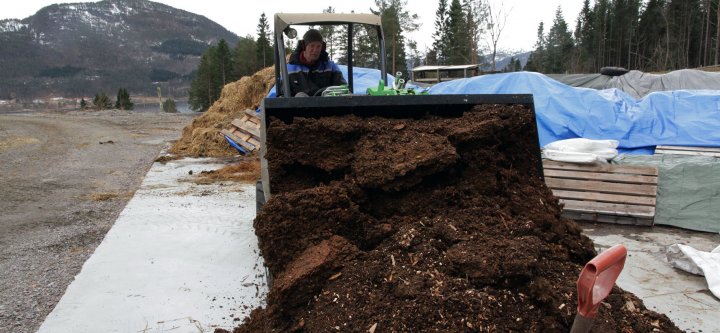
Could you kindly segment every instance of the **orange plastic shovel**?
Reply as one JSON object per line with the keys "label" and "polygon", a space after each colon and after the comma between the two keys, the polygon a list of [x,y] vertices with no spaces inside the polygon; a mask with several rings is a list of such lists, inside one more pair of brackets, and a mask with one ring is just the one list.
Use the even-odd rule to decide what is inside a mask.
{"label": "orange plastic shovel", "polygon": [[577,282],[578,296],[578,312],[575,319],[570,333],[585,333],[590,331],[595,317],[600,304],[609,294],[624,266],[627,254],[627,249],[622,245],[618,244],[610,248],[598,255],[586,264],[581,272]]}

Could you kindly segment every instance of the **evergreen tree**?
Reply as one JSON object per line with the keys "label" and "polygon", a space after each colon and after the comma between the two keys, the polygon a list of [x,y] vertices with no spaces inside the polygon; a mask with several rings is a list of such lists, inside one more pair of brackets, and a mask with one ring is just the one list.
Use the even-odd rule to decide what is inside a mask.
{"label": "evergreen tree", "polygon": [[701,7],[698,0],[670,0],[667,5],[667,12],[670,48],[669,46],[670,55],[669,59],[671,68],[681,68],[696,67],[700,64],[697,60],[700,51],[701,31],[702,20],[698,19],[704,16],[700,11]]}
{"label": "evergreen tree", "polygon": [[717,8],[720,2],[715,0],[595,0],[591,9],[590,0],[584,0],[583,7],[578,16],[574,36],[576,45],[572,47],[570,67],[559,65],[555,60],[567,49],[568,39],[562,31],[561,24],[554,25],[552,30],[546,38],[548,42],[545,49],[538,45],[528,60],[526,69],[547,72],[556,72],[560,70],[577,72],[584,71],[595,71],[604,66],[617,66],[648,71],[667,70],[698,67],[709,63],[720,51],[712,49],[714,44],[720,47],[716,37],[720,37],[720,12]]}
{"label": "evergreen tree", "polygon": [[640,17],[638,27],[639,61],[637,69],[648,71],[653,70],[664,70],[668,68],[667,57],[669,50],[668,42],[666,38],[667,32],[667,28],[664,10],[665,4],[665,0],[650,0],[646,5],[644,10]]}
{"label": "evergreen tree", "polygon": [[601,67],[608,63],[609,57],[607,57],[607,43],[610,27],[610,4],[609,0],[597,0],[592,10],[593,34],[593,38],[597,45],[595,49],[596,54],[594,55],[596,63]]}
{"label": "evergreen tree", "polygon": [[118,91],[115,106],[116,109],[125,110],[132,110],[134,107],[134,103],[131,101],[130,96],[128,92],[125,88],[120,88]]}
{"label": "evergreen tree", "polygon": [[610,45],[609,51],[609,64],[622,67],[633,67],[634,63],[633,51],[636,51],[637,41],[637,36],[636,32],[640,5],[640,0],[613,0],[611,6],[611,28],[608,36]]}
{"label": "evergreen tree", "polygon": [[217,82],[213,76],[212,66],[211,62],[215,51],[215,47],[209,47],[201,57],[200,63],[196,72],[188,93],[188,102],[191,109],[197,111],[206,111],[219,96],[219,92],[215,92],[217,88],[214,82]]}
{"label": "evergreen tree", "polygon": [[274,44],[271,40],[272,33],[271,33],[269,24],[266,16],[264,12],[261,15],[257,28],[258,37],[256,41],[257,49],[257,60],[258,64],[264,68],[270,66],[274,64],[273,48],[272,45]]}
{"label": "evergreen tree", "polygon": [[245,37],[240,37],[232,55],[233,59],[233,65],[234,77],[238,78],[251,75],[258,71],[261,67],[258,65],[257,56],[257,46],[252,37],[249,35]]}
{"label": "evergreen tree", "polygon": [[470,43],[468,32],[468,25],[466,21],[466,16],[462,6],[459,0],[452,0],[448,14],[447,39],[447,64],[452,65],[468,64],[470,60],[468,57],[470,53],[469,47]]}
{"label": "evergreen tree", "polygon": [[175,101],[171,98],[166,98],[162,103],[162,108],[163,112],[170,113],[176,113],[178,112]]}
{"label": "evergreen tree", "polygon": [[217,64],[218,78],[222,86],[226,85],[228,83],[237,79],[233,70],[233,65],[232,54],[229,47],[227,43],[224,39],[220,39],[217,45],[214,62]]}
{"label": "evergreen tree", "polygon": [[[338,50],[338,44],[339,40],[336,36],[337,25],[323,25],[318,28],[326,43],[326,51],[329,55],[331,59],[335,59],[335,54]],[[323,9],[322,13],[335,13],[335,9],[331,6],[327,7],[329,8]]]}
{"label": "evergreen tree", "polygon": [[417,42],[416,42],[412,40],[408,42],[408,45],[410,52],[409,62],[412,68],[419,67],[417,66],[422,66],[422,63],[423,57],[417,46]]}
{"label": "evergreen tree", "polygon": [[[379,50],[377,30],[375,27],[366,25],[354,25],[354,65],[361,67],[374,68],[379,68]],[[404,52],[402,56],[404,57]]]}
{"label": "evergreen tree", "polygon": [[[380,61],[379,56],[379,42],[377,30],[374,26],[359,24],[353,24],[353,66],[372,68],[379,68]],[[347,34],[348,29],[347,25],[340,25],[335,28],[335,39],[337,54],[336,63],[341,64],[347,64]],[[386,64],[391,65],[387,61]]]}
{"label": "evergreen tree", "polygon": [[[224,85],[233,80],[247,73],[239,71],[249,71],[248,75],[253,73],[257,70],[253,66],[254,62],[251,60],[249,64],[245,60],[250,59],[256,59],[252,45],[254,43],[251,38],[240,39],[234,56],[226,42],[222,38],[217,44],[210,47],[205,51],[201,57],[199,66],[195,74],[188,93],[188,101],[191,109],[197,111],[206,110],[219,98]],[[234,70],[234,64],[238,64],[237,66],[238,70]],[[250,57],[244,58],[249,55]]]}
{"label": "evergreen tree", "polygon": [[487,14],[486,3],[482,0],[463,0],[463,7],[466,17],[468,40],[468,49],[469,53],[468,58],[470,64],[478,64],[481,58],[480,51],[480,44],[481,36],[486,32],[482,27],[487,18],[484,14]]}
{"label": "evergreen tree", "polygon": [[85,98],[81,98],[80,104],[80,108],[81,110],[85,110],[87,107],[87,102],[83,99]]}
{"label": "evergreen tree", "polygon": [[571,53],[574,46],[571,33],[569,32],[567,24],[563,17],[561,9],[558,5],[553,23],[553,25],[548,33],[547,39],[545,63],[545,68],[544,73],[563,73],[567,71],[569,67],[568,65]]}
{"label": "evergreen tree", "polygon": [[439,0],[438,7],[436,11],[435,24],[435,30],[433,34],[433,43],[432,50],[428,53],[427,64],[442,65],[446,63],[447,19],[447,0]]}
{"label": "evergreen tree", "polygon": [[516,71],[515,68],[516,63],[515,62],[515,58],[513,57],[512,56],[510,60],[503,70],[503,72],[512,72]]}
{"label": "evergreen tree", "polygon": [[574,53],[574,58],[575,58],[573,71],[577,72],[594,72],[598,70],[594,58],[596,45],[594,32],[593,29],[593,17],[590,5],[589,0],[584,0],[583,7],[580,12],[576,22],[576,27],[574,35],[576,44],[576,49]]}
{"label": "evergreen tree", "polygon": [[93,105],[96,110],[103,110],[112,108],[112,103],[109,98],[105,92],[101,92],[101,93],[95,95],[94,99],[93,100]]}
{"label": "evergreen tree", "polygon": [[540,21],[537,31],[537,39],[534,51],[530,55],[524,69],[528,71],[543,72],[545,67],[546,50],[546,44],[544,32],[544,23]]}
{"label": "evergreen tree", "polygon": [[391,73],[395,73],[399,71],[407,74],[407,60],[405,48],[406,47],[403,33],[411,32],[417,30],[419,26],[417,23],[418,18],[416,14],[410,14],[405,8],[407,0],[375,0],[375,5],[379,8],[370,11],[381,16],[384,37],[385,37],[387,56],[388,58],[387,63]]}

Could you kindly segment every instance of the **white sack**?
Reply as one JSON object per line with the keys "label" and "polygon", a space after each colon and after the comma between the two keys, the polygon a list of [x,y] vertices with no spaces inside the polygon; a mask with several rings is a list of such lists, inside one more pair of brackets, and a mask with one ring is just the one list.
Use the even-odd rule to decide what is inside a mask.
{"label": "white sack", "polygon": [[546,149],[574,152],[584,152],[591,153],[597,151],[608,149],[614,149],[618,147],[620,141],[614,140],[594,140],[583,138],[574,138],[570,139],[560,140],[551,143],[545,146]]}
{"label": "white sack", "polygon": [[710,290],[716,297],[720,299],[720,245],[710,252],[699,251],[689,246],[680,244],[675,244],[668,247],[667,252],[667,259],[670,264],[675,267],[693,274],[705,276]]}
{"label": "white sack", "polygon": [[583,163],[587,164],[599,162],[603,163],[607,163],[607,160],[596,155],[591,153],[569,152],[555,150],[543,149],[543,157],[551,160],[563,162],[578,163]]}
{"label": "white sack", "polygon": [[605,163],[618,155],[617,148],[619,142],[616,140],[593,140],[582,138],[569,139],[556,141],[549,144],[544,147],[543,152],[545,158],[557,161],[576,163],[590,163],[601,162]]}

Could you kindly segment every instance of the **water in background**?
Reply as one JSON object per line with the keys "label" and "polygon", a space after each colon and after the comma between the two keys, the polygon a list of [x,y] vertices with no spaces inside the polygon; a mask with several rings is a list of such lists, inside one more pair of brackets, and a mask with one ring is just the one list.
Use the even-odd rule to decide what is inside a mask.
{"label": "water in background", "polygon": [[[38,111],[68,111],[79,110],[79,103],[75,100],[64,100],[62,101],[37,101],[22,103],[10,103],[6,101],[0,101],[0,114],[20,113]],[[142,102],[134,101],[134,107],[133,112],[161,112],[159,103],[155,102]],[[189,107],[188,101],[176,101],[176,107],[179,113],[195,113]],[[88,111],[92,111],[92,107],[89,107]]]}
{"label": "water in background", "polygon": [[[133,111],[138,112],[161,112],[159,103],[135,103]],[[189,107],[188,101],[176,101],[176,107],[179,113],[195,113]]]}

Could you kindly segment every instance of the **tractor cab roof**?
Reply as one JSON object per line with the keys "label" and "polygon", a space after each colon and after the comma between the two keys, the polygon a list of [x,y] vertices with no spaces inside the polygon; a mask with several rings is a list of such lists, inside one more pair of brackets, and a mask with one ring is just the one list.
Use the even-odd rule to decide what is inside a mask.
{"label": "tractor cab roof", "polygon": [[352,14],[330,13],[275,13],[274,25],[275,31],[284,31],[289,25],[321,25],[344,24],[353,23],[381,26],[381,20],[380,16],[369,14]]}

